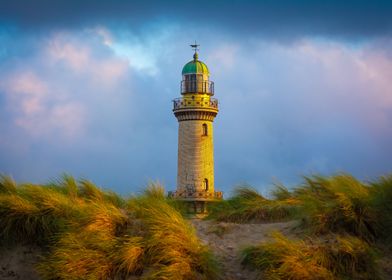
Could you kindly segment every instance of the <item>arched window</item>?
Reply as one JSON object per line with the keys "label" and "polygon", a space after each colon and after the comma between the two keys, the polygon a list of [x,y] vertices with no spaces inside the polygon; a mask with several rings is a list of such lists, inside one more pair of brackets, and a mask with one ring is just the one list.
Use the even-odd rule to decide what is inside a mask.
{"label": "arched window", "polygon": [[203,136],[207,136],[208,134],[208,128],[207,124],[204,123],[202,126]]}
{"label": "arched window", "polygon": [[208,191],[209,187],[208,183],[208,179],[205,178],[203,182],[203,187],[205,191]]}

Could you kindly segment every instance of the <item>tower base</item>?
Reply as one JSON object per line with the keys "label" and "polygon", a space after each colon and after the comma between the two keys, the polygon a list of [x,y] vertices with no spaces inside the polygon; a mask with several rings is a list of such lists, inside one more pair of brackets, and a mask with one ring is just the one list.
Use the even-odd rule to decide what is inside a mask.
{"label": "tower base", "polygon": [[186,208],[189,214],[207,214],[207,202],[205,201],[184,201],[185,205],[186,203]]}
{"label": "tower base", "polygon": [[184,207],[183,209],[189,214],[204,215],[208,213],[208,205],[217,201],[221,200],[223,196],[222,192],[195,192],[191,193],[177,192],[178,191],[173,192],[169,191],[168,197],[172,198],[180,202]]}

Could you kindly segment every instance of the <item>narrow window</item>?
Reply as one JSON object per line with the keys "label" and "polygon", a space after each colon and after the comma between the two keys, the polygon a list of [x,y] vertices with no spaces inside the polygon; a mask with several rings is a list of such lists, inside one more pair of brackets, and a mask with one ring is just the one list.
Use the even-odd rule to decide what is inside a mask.
{"label": "narrow window", "polygon": [[195,92],[196,90],[196,75],[194,74],[188,75],[189,78],[188,79],[188,92]]}
{"label": "narrow window", "polygon": [[202,126],[203,134],[203,136],[207,136],[208,134],[208,128],[207,124],[204,123]]}
{"label": "narrow window", "polygon": [[205,191],[208,191],[209,188],[208,183],[208,179],[205,178],[203,182],[204,186],[203,186]]}

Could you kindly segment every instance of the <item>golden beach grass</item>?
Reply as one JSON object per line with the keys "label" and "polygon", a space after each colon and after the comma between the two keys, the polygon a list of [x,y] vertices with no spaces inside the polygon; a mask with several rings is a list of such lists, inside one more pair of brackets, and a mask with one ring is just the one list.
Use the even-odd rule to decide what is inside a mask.
{"label": "golden beach grass", "polygon": [[28,244],[36,244],[43,247],[47,251],[37,265],[37,269],[43,279],[124,279],[132,274],[142,279],[219,279],[216,263],[208,248],[201,244],[193,229],[177,210],[169,204],[163,188],[158,184],[150,184],[142,195],[126,200],[114,193],[105,191],[86,180],[77,181],[73,177],[66,175],[60,179],[46,185],[16,184],[11,178],[3,176],[0,181],[0,235],[3,245],[10,245],[19,243]]}

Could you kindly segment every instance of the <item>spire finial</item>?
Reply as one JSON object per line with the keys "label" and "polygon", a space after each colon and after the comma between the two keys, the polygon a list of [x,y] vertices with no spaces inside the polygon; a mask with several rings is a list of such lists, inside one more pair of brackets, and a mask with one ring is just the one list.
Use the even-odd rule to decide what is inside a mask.
{"label": "spire finial", "polygon": [[190,45],[194,50],[195,52],[193,56],[193,57],[195,61],[198,60],[198,55],[197,51],[199,50],[198,47],[200,46],[195,40],[195,43]]}

